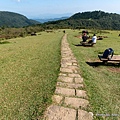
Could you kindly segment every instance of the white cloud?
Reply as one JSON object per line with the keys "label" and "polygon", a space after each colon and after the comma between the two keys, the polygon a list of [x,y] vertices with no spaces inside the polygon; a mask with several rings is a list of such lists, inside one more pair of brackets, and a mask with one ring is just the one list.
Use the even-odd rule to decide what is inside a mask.
{"label": "white cloud", "polygon": [[20,0],[18,0],[16,1],[20,2]]}

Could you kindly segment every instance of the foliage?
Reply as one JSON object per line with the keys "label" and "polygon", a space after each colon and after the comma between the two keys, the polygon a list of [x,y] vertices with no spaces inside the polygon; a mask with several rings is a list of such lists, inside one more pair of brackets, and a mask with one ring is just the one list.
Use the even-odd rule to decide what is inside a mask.
{"label": "foliage", "polygon": [[31,33],[34,33],[44,31],[44,28],[41,26],[37,26],[39,25],[35,26],[29,26],[21,28],[15,28],[1,27],[0,32],[0,40],[9,39],[19,37],[25,37],[31,35]]}

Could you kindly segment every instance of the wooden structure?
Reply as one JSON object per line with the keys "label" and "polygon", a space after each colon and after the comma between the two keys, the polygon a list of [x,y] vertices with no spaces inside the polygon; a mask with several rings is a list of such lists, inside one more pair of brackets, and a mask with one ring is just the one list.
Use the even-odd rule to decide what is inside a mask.
{"label": "wooden structure", "polygon": [[105,63],[109,61],[114,62],[119,62],[120,64],[120,55],[113,55],[113,57],[111,59],[103,58],[103,55],[99,54],[98,56],[100,60],[104,62]]}
{"label": "wooden structure", "polygon": [[97,43],[91,43],[85,42],[81,42],[81,45],[84,46],[92,46],[90,47],[95,46],[93,45]]}

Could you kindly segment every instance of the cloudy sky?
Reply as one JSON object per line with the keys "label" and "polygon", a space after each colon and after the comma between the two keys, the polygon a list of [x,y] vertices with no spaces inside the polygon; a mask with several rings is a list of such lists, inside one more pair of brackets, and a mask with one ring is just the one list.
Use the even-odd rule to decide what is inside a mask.
{"label": "cloudy sky", "polygon": [[26,16],[26,17],[31,18],[44,18],[48,17],[49,18],[66,16],[68,15],[72,15],[78,12],[82,12],[89,11],[99,10],[112,13],[116,13],[120,14],[120,0],[0,0],[0,11],[7,11],[19,13]]}

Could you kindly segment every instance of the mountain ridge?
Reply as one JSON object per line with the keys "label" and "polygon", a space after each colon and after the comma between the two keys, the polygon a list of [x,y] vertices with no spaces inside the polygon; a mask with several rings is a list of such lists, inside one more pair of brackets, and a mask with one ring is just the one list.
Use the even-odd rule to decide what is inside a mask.
{"label": "mountain ridge", "polygon": [[0,11],[0,27],[4,26],[11,27],[22,27],[31,25],[40,24],[40,22],[33,20],[29,19],[25,16],[21,14],[13,12],[5,11]]}
{"label": "mountain ridge", "polygon": [[98,10],[100,11],[88,11],[80,13],[81,12],[76,13],[69,17],[64,19],[50,19],[44,23],[41,22],[41,23],[36,20],[33,20],[29,19],[23,15],[22,15],[18,13],[11,12],[5,11],[0,11],[0,27],[4,26],[7,27],[23,27],[27,26],[36,25],[38,24],[43,26],[51,29],[52,28],[64,28],[78,29],[85,28],[102,29],[119,30],[120,30],[120,15],[115,13],[110,13],[102,11]]}
{"label": "mountain ridge", "polygon": [[105,29],[109,29],[120,30],[120,15],[115,13],[110,13],[102,11],[87,11],[89,12],[85,12],[79,13],[81,12],[76,13],[67,19],[65,20],[61,20],[49,22],[48,21],[47,25],[52,25],[53,27],[56,26],[57,23],[57,26],[62,26],[63,28],[63,26],[67,28],[73,28],[71,29],[80,28],[78,29],[83,28],[90,28]]}
{"label": "mountain ridge", "polygon": [[44,19],[35,19],[33,20],[37,21],[41,23],[43,23],[51,21],[63,20],[68,18],[70,17],[62,17],[58,18],[54,18]]}

